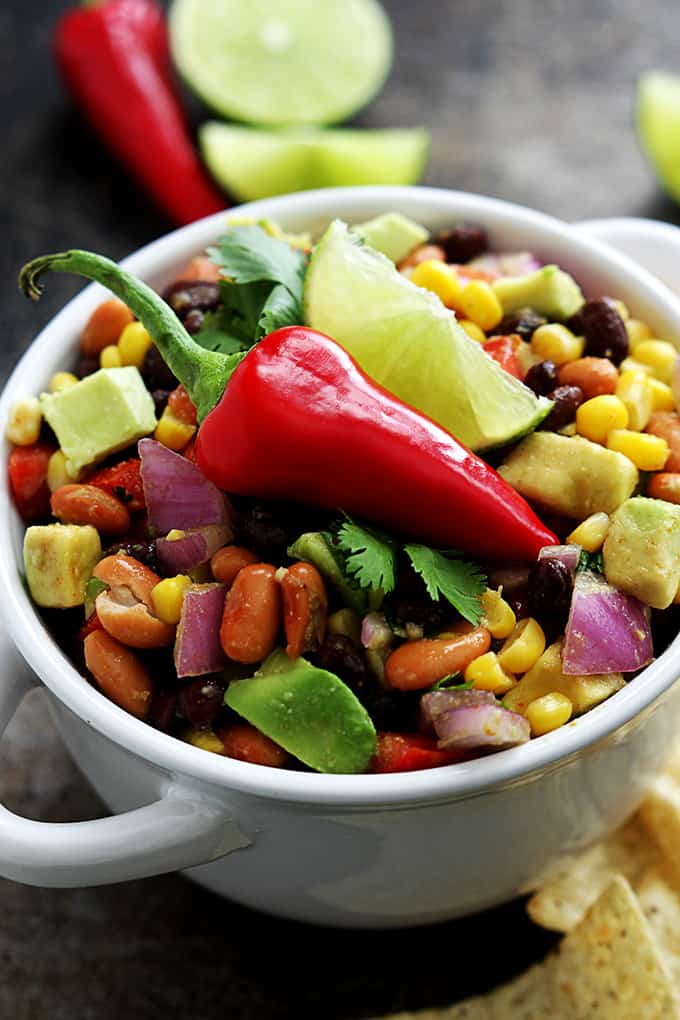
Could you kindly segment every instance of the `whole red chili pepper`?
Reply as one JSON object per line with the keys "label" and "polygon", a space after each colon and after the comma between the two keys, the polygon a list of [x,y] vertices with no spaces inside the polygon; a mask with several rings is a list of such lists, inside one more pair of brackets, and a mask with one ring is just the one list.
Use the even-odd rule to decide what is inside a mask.
{"label": "whole red chili pepper", "polygon": [[206,477],[228,492],[306,502],[331,509],[339,508],[441,546],[451,546],[496,559],[534,559],[541,547],[558,542],[519,495],[489,466],[438,425],[370,380],[348,353],[333,340],[304,326],[289,326],[269,334],[246,355],[227,356],[201,348],[186,331],[172,310],[153,290],[109,260],[91,253],[76,250],[35,259],[21,270],[20,285],[33,299],[40,296],[39,278],[46,269],[75,272],[100,282],[123,300],[148,329],[168,365],[187,390],[202,422],[196,445],[197,461]]}
{"label": "whole red chili pepper", "polygon": [[175,223],[184,224],[225,208],[226,203],[202,168],[190,137],[184,115],[171,78],[167,33],[162,8],[152,0],[106,0],[102,3],[68,11],[57,24],[53,41],[55,57],[64,82],[95,130],[111,150],[141,182],[149,194]]}

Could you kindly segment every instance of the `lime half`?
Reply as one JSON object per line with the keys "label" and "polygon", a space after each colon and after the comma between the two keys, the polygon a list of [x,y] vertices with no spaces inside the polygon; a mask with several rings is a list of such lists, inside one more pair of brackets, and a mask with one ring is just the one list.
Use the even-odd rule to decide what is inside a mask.
{"label": "lime half", "polygon": [[636,118],[638,135],[643,149],[664,187],[673,198],[680,201],[680,76],[662,72],[649,72],[641,76],[638,85]]}
{"label": "lime half", "polygon": [[479,450],[505,444],[532,430],[548,414],[553,402],[536,395],[489,357],[478,342],[471,340],[436,295],[416,286],[398,271],[386,257],[357,242],[342,221],[333,222],[313,252],[305,288],[305,322],[333,338],[349,351],[368,375],[410,405],[427,414],[472,449]]}
{"label": "lime half", "polygon": [[174,0],[168,15],[172,56],[184,79],[205,102],[225,116],[257,124],[277,125],[326,124],[344,120],[366,104],[382,87],[392,62],[392,35],[389,20],[377,0],[233,0]]}
{"label": "lime half", "polygon": [[203,125],[199,132],[199,141],[204,160],[216,180],[239,200],[247,201],[275,195],[314,188],[345,185],[382,184],[404,185],[416,183],[422,175],[429,149],[429,134],[421,129],[365,130],[338,130],[298,129],[279,131],[259,130],[212,121]]}

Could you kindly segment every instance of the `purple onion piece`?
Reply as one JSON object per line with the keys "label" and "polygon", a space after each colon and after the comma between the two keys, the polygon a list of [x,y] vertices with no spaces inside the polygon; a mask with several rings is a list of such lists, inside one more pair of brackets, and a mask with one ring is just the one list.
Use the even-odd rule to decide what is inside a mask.
{"label": "purple onion piece", "polygon": [[488,704],[497,706],[498,702],[492,692],[472,689],[451,690],[442,689],[424,694],[421,698],[420,703],[421,721],[425,727],[431,727],[435,724],[435,720],[444,713],[456,709]]}
{"label": "purple onion piece", "polygon": [[572,575],[575,573],[581,554],[581,546],[574,544],[560,545],[545,546],[540,550],[538,560],[545,560],[552,559],[560,561],[570,571]]}
{"label": "purple onion piece", "polygon": [[229,525],[209,525],[187,531],[182,538],[171,540],[162,537],[156,541],[157,558],[162,573],[170,575],[186,572],[199,566],[209,560],[216,551],[233,539],[233,531]]}
{"label": "purple onion piece", "polygon": [[233,520],[233,510],[225,494],[206,478],[194,463],[152,439],[147,438],[139,441],[138,447],[141,460],[141,473],[150,526],[159,534],[164,535],[173,529],[185,530],[210,525],[229,525]]}
{"label": "purple onion piece", "polygon": [[373,612],[368,614],[363,618],[361,628],[361,642],[364,648],[371,650],[385,649],[391,645],[394,639],[394,634],[385,617],[382,613]]}
{"label": "purple onion piece", "polygon": [[211,583],[202,585],[194,585],[185,592],[174,648],[174,660],[178,677],[197,676],[218,671],[226,666],[226,658],[220,644],[219,634],[226,593],[226,585]]}
{"label": "purple onion piece", "polygon": [[523,744],[530,739],[530,725],[524,717],[498,705],[484,704],[480,705],[453,709],[438,716],[434,724],[438,739],[438,747],[449,750],[472,751],[499,750]]}
{"label": "purple onion piece", "polygon": [[590,571],[584,571],[576,575],[563,651],[563,672],[568,675],[589,675],[635,671],[648,664],[653,658],[653,647],[648,608],[637,599],[618,590]]}

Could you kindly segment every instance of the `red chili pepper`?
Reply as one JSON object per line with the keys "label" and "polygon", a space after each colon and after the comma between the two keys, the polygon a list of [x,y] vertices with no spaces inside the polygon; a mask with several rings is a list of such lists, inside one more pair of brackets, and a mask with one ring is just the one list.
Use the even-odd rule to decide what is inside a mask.
{"label": "red chili pepper", "polygon": [[53,41],[56,60],[64,82],[95,130],[175,223],[184,224],[225,208],[226,203],[202,168],[190,137],[184,115],[171,78],[167,33],[162,8],[152,0],[106,0],[101,4],[68,11],[57,24]]}
{"label": "red chili pepper", "polygon": [[483,348],[505,371],[523,381],[524,375],[521,369],[517,352],[517,341],[522,342],[520,337],[515,334],[504,336],[495,336],[483,343]]}
{"label": "red chili pepper", "polygon": [[382,732],[377,734],[377,747],[369,771],[375,773],[386,773],[412,771],[431,768],[460,762],[463,756],[460,751],[443,750],[438,748],[435,739],[425,735]]}
{"label": "red chili pepper", "polygon": [[87,483],[103,490],[120,500],[130,512],[138,512],[146,507],[140,469],[141,465],[139,458],[133,458],[110,467],[99,470],[93,475],[87,479]]}
{"label": "red chili pepper", "polygon": [[31,445],[15,447],[9,455],[8,464],[10,484],[15,503],[22,518],[26,523],[50,517],[50,493],[47,483],[47,474],[48,462],[55,449],[44,443],[36,443]]}

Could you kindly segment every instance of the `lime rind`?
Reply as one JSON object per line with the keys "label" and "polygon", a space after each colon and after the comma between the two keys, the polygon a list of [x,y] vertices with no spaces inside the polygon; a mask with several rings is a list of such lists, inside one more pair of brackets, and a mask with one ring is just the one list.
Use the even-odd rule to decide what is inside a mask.
{"label": "lime rind", "polygon": [[498,365],[459,325],[453,312],[446,308],[435,294],[414,285],[385,256],[357,243],[345,224],[335,220],[314,250],[307,275],[304,298],[305,321],[312,327],[334,338],[354,356],[366,373],[399,398],[434,419],[467,446],[480,451],[509,443],[533,430],[549,414],[553,402],[535,394]]}
{"label": "lime rind", "polygon": [[680,76],[660,71],[643,73],[638,82],[636,108],[636,123],[638,137],[643,150],[664,188],[676,201],[680,201]]}

